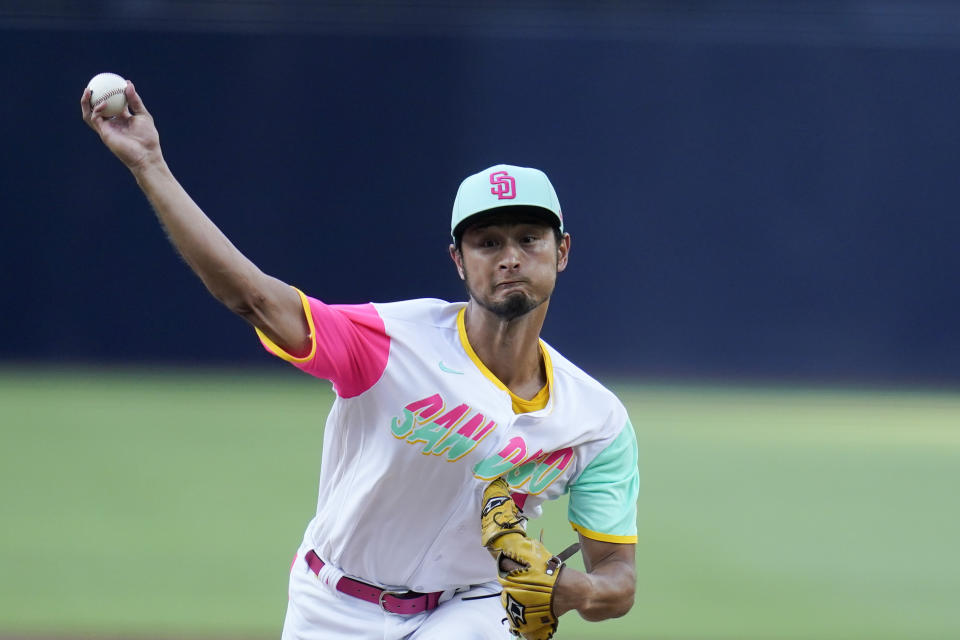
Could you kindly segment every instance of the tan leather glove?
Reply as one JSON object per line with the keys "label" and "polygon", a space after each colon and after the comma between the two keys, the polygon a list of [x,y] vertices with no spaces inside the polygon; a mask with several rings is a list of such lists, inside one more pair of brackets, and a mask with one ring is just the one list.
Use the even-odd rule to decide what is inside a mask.
{"label": "tan leather glove", "polygon": [[[551,554],[541,542],[527,537],[525,529],[526,518],[511,497],[508,483],[499,477],[485,489],[481,508],[481,542],[496,557],[498,566],[498,579],[502,587],[501,598],[512,633],[527,640],[550,640],[556,631],[559,622],[552,610],[553,591],[564,561],[580,547],[576,543],[557,556]],[[513,570],[505,568],[504,558],[513,561]]]}

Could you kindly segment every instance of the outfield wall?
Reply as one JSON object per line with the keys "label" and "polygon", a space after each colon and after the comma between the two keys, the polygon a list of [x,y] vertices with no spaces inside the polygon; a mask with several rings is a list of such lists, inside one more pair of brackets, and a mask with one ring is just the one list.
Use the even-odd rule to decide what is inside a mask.
{"label": "outfield wall", "polygon": [[611,17],[589,32],[531,21],[519,32],[492,18],[474,28],[295,28],[296,20],[219,30],[184,17],[178,24],[149,16],[136,23],[0,21],[0,65],[9,96],[2,104],[6,152],[0,161],[4,237],[0,266],[7,287],[0,319],[0,361],[267,363],[249,329],[215,304],[169,247],[133,181],[80,121],[77,102],[87,78],[109,69],[134,79],[159,125],[168,161],[183,184],[232,239],[264,270],[331,302],[359,302],[428,296],[458,299],[463,292],[446,255],[448,216],[461,177],[500,161],[542,167],[554,179],[574,241],[570,268],[562,277],[545,332],[547,339],[590,369],[644,374],[960,382],[960,304],[955,283],[960,264],[956,158],[960,155],[960,37],[946,29],[929,38],[914,22],[896,23],[880,38],[874,22],[827,15],[812,37],[782,27],[805,17],[768,12],[766,25],[705,24],[703,13],[673,14],[668,26],[630,14],[643,28],[628,30]]}

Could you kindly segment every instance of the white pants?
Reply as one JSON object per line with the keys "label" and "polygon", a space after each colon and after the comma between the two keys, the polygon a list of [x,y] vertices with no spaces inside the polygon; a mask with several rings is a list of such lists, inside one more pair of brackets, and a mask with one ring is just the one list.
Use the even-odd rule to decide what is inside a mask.
{"label": "white pants", "polygon": [[281,640],[451,640],[507,640],[511,638],[506,623],[501,622],[505,616],[499,597],[471,598],[500,592],[500,588],[497,582],[473,586],[469,590],[453,594],[444,594],[438,607],[434,610],[413,615],[401,615],[384,612],[378,605],[340,592],[335,589],[337,574],[330,576],[324,570],[319,577],[310,570],[304,559],[304,553],[310,549],[301,547],[291,570],[289,588],[289,600]]}

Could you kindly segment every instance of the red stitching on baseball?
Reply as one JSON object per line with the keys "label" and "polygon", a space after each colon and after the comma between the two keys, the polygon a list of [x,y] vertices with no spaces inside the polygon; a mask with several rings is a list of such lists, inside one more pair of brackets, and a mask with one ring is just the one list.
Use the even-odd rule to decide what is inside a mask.
{"label": "red stitching on baseball", "polygon": [[103,102],[113,96],[124,92],[124,89],[119,88],[115,88],[96,100],[93,104],[94,108]]}

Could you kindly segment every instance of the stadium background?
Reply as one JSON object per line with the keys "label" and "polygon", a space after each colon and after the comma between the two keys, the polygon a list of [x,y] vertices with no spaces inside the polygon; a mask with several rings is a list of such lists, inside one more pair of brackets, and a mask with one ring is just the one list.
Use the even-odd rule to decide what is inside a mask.
{"label": "stadium background", "polygon": [[[940,2],[496,2],[482,3],[120,1],[110,2],[0,2],[0,62],[8,96],[0,105],[5,152],[0,160],[3,302],[0,306],[3,530],[0,633],[237,634],[271,638],[283,608],[283,576],[275,572],[309,516],[319,457],[319,421],[328,391],[304,383],[261,352],[249,329],[214,302],[170,249],[134,182],[79,120],[78,98],[88,77],[108,69],[133,79],[158,123],[167,159],[186,188],[241,250],[267,271],[331,302],[463,296],[446,254],[448,213],[459,179],[498,161],[544,168],[555,182],[573,240],[571,267],[562,277],[545,330],[545,339],[627,396],[645,452],[639,606],[627,619],[599,627],[570,622],[565,633],[630,638],[952,637],[960,634],[960,620],[948,603],[958,590],[956,487],[960,438],[960,307],[956,159],[960,150],[960,8]],[[212,547],[248,557],[251,574],[227,569]],[[185,558],[191,571],[134,580]],[[246,496],[226,506],[217,490]],[[552,527],[567,534],[560,511]]]}

